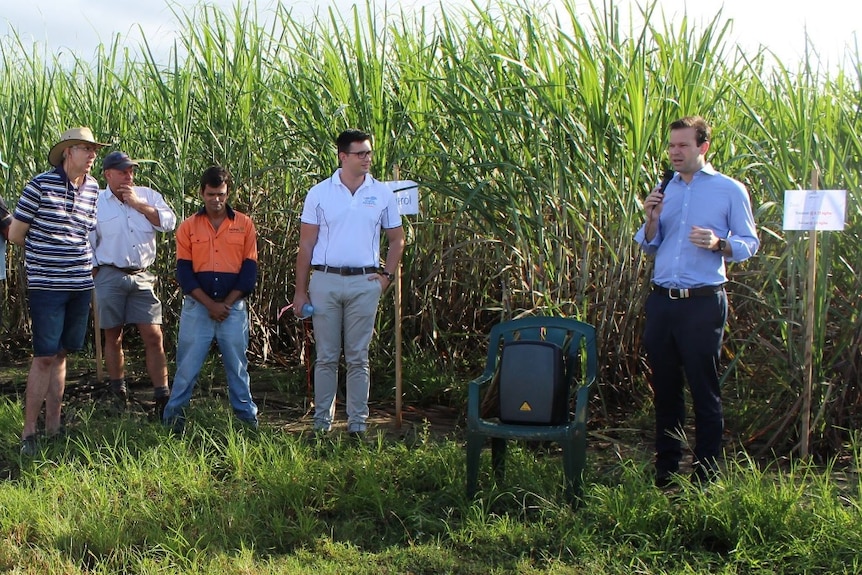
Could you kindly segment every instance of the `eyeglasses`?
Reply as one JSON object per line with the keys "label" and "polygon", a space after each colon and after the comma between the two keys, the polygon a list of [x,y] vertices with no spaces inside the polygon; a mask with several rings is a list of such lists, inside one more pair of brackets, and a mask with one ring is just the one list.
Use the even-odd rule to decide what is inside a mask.
{"label": "eyeglasses", "polygon": [[83,151],[86,154],[96,154],[100,148],[94,146],[80,145],[72,145],[71,148]]}
{"label": "eyeglasses", "polygon": [[360,151],[348,151],[344,153],[349,154],[355,155],[359,158],[364,160],[373,155],[373,150],[364,150]]}

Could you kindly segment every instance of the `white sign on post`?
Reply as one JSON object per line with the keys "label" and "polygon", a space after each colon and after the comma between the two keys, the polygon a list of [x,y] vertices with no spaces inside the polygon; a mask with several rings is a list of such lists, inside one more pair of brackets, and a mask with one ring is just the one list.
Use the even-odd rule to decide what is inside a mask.
{"label": "white sign on post", "polygon": [[404,215],[415,215],[419,214],[419,205],[418,184],[409,180],[390,181],[386,182],[387,186],[395,193],[398,204],[399,214]]}
{"label": "white sign on post", "polygon": [[813,230],[840,231],[844,229],[846,208],[846,190],[786,190],[783,229],[788,230]]}

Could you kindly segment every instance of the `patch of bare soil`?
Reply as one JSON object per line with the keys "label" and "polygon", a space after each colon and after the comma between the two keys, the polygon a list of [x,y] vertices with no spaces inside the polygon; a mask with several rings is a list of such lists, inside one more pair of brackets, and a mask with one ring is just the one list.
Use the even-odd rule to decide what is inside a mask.
{"label": "patch of bare soil", "polygon": [[[398,414],[394,401],[374,401],[370,403],[369,435],[374,436],[380,431],[394,441],[412,441],[425,436],[433,439],[463,441],[465,434],[465,409],[446,406],[415,406],[405,403]],[[119,404],[111,393],[107,381],[99,382],[94,371],[75,372],[69,371],[64,399],[64,415],[73,420],[76,413],[87,413],[94,409],[108,417],[112,415],[135,416],[152,421],[157,420],[150,384],[145,378],[126,378],[130,396],[125,404]],[[618,422],[604,421],[595,414],[588,424],[588,446],[590,465],[598,475],[618,473],[621,463],[633,461],[647,463],[651,460],[652,436],[643,429],[620,427]],[[313,408],[310,393],[283,393],[262,374],[258,379],[253,373],[253,393],[260,410],[260,425],[293,434],[308,433],[313,427]],[[23,399],[27,365],[22,364],[10,369],[0,368],[0,394]],[[338,397],[333,431],[338,434],[346,433],[347,420],[342,397]],[[205,393],[228,402],[226,391],[222,384],[217,384]],[[543,453],[554,456],[560,453],[558,445],[540,446]],[[691,455],[683,460],[681,470],[684,474],[690,469]]]}

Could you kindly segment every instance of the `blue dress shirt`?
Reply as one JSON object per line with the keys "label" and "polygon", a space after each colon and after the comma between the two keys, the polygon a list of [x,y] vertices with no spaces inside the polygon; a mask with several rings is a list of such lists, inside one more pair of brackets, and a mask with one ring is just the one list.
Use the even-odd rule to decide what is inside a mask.
{"label": "blue dress shirt", "polygon": [[[657,233],[648,243],[645,235],[646,223],[639,229],[634,239],[648,255],[655,255],[653,283],[666,288],[689,288],[720,285],[727,281],[725,260],[739,262],[746,260],[755,254],[760,244],[757,234],[749,196],[744,186],[739,182],[716,171],[710,164],[706,164],[702,169],[694,174],[690,183],[686,183],[677,172],[666,188]],[[710,229],[720,238],[726,239],[732,248],[732,256],[726,258],[721,253],[698,247],[688,240],[692,225]]]}

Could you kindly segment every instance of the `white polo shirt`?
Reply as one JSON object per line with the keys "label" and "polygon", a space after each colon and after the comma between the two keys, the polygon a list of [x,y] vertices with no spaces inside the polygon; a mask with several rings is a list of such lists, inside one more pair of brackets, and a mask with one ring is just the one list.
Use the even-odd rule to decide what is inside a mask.
{"label": "white polo shirt", "polygon": [[378,267],[380,262],[381,229],[393,229],[402,225],[395,194],[385,185],[367,174],[364,182],[353,195],[341,181],[339,168],[331,177],[314,186],[306,197],[301,217],[302,223],[319,226],[318,238],[312,254],[311,264],[338,267]]}

